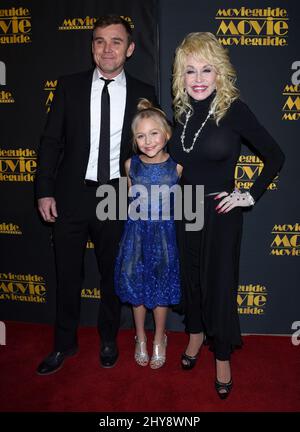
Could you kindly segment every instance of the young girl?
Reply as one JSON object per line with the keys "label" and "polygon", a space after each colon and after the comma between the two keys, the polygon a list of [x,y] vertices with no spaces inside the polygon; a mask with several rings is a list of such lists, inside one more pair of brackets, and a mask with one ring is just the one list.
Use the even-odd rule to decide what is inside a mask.
{"label": "young girl", "polygon": [[[153,346],[153,352],[150,362],[150,368],[157,369],[164,365],[166,358],[167,337],[165,333],[165,324],[169,305],[180,303],[179,262],[176,241],[174,220],[172,216],[173,206],[171,202],[169,220],[162,220],[162,214],[166,204],[165,200],[151,200],[152,185],[173,187],[177,183],[182,171],[182,167],[174,162],[166,151],[166,144],[172,133],[164,112],[154,106],[146,99],[142,99],[138,105],[138,111],[132,122],[132,129],[134,140],[134,149],[139,152],[125,162],[125,166],[130,190],[138,187],[139,194],[134,193],[129,206],[129,215],[120,244],[120,249],[116,260],[115,277],[116,292],[122,302],[132,303],[136,330],[135,343],[135,361],[141,366],[146,366],[149,362],[149,357],[147,349],[147,342],[144,325],[147,308],[153,310],[155,325],[155,332]],[[142,210],[139,218],[134,215],[134,210]],[[137,197],[140,206],[136,207]],[[151,212],[157,216],[151,218]]]}

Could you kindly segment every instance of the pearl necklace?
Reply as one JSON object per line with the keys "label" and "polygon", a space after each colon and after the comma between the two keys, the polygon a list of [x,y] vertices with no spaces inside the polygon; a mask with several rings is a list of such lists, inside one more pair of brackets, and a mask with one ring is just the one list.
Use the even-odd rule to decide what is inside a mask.
{"label": "pearl necklace", "polygon": [[181,136],[182,149],[187,153],[191,152],[193,149],[196,141],[199,135],[204,127],[206,123],[213,113],[212,109],[211,111],[210,109],[206,118],[199,129],[198,130],[194,135],[193,141],[191,147],[187,148],[184,144],[185,138],[185,133],[187,125],[188,122],[191,116],[192,111],[190,109],[186,115],[186,119],[185,122]]}

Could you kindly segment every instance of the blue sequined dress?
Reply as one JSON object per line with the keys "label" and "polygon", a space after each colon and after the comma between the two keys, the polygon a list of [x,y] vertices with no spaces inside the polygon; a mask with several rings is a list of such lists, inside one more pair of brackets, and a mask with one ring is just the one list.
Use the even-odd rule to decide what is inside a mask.
{"label": "blue sequined dress", "polygon": [[[138,193],[134,192],[130,202],[128,215],[120,245],[115,268],[115,289],[122,302],[127,302],[136,306],[143,305],[150,309],[160,306],[166,306],[179,303],[180,297],[179,261],[176,240],[174,217],[174,199],[163,199],[167,196],[162,193],[159,200],[150,199],[154,194],[152,185],[165,185],[170,188],[178,183],[178,176],[175,163],[170,157],[163,163],[144,163],[137,154],[131,160],[129,175],[133,186],[138,189]],[[134,210],[140,211],[140,215],[143,215],[143,219],[134,217]],[[170,214],[169,220],[161,219],[164,214]],[[168,195],[172,198],[173,194]]]}

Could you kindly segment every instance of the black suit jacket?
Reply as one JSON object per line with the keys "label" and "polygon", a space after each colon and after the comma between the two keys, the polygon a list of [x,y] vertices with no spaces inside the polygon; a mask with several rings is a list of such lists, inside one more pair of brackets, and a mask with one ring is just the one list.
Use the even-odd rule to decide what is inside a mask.
{"label": "black suit jacket", "polygon": [[[60,77],[54,99],[41,140],[38,153],[38,165],[35,182],[36,198],[49,197],[55,197],[58,204],[58,210],[70,208],[79,201],[86,190],[84,182],[88,162],[90,147],[90,99],[93,70],[86,72]],[[154,87],[137,80],[126,73],[127,93],[120,151],[120,174],[125,176],[124,161],[132,155],[131,121],[136,111],[138,100],[144,97],[156,103]]]}

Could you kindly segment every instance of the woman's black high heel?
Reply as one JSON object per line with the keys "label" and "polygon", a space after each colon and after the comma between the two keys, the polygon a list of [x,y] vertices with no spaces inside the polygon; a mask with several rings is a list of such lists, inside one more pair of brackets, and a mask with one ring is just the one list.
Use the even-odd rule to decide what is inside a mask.
{"label": "woman's black high heel", "polygon": [[229,395],[233,385],[232,378],[228,383],[224,383],[220,382],[216,379],[215,383],[215,387],[218,395],[222,400],[226,399]]}
{"label": "woman's black high heel", "polygon": [[181,363],[182,369],[187,370],[193,369],[197,361],[200,349],[196,355],[197,356],[190,356],[185,353],[182,354],[181,359]]}

